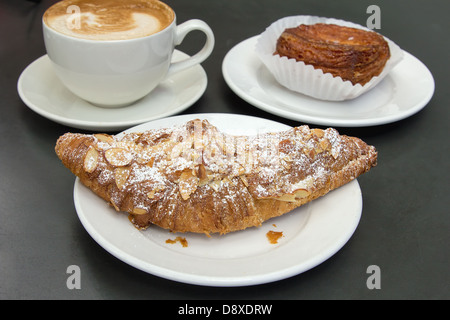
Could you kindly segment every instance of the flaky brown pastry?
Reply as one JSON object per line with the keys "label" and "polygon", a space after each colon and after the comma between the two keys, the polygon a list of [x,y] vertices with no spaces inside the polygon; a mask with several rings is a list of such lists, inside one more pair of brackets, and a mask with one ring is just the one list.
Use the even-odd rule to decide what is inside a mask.
{"label": "flaky brown pastry", "polygon": [[388,43],[381,35],[376,32],[330,24],[319,23],[311,25],[300,25],[294,28],[289,28],[284,31],[279,38],[276,45],[276,54],[301,61],[336,77],[340,77],[344,80],[351,81],[353,85],[358,83],[363,85],[382,72],[387,61],[390,57],[390,52]]}
{"label": "flaky brown pastry", "polygon": [[222,234],[260,225],[266,220],[286,213],[352,180],[376,165],[377,153],[375,149],[357,138],[341,135],[334,129],[311,129],[307,126],[301,126],[282,132],[261,134],[253,136],[234,136],[222,133],[207,121],[197,119],[175,127],[118,135],[66,133],[58,139],[55,149],[59,158],[84,184],[119,211],[127,212],[136,227],[144,229],[153,224],[175,232],[218,233]]}

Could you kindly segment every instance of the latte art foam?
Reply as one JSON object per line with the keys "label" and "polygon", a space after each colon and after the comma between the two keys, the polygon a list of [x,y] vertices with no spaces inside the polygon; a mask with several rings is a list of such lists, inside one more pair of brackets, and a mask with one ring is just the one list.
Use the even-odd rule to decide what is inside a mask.
{"label": "latte art foam", "polygon": [[173,21],[174,17],[173,11],[167,6],[159,1],[149,0],[68,0],[59,2],[47,10],[44,15],[44,22],[51,28],[61,33],[75,37],[92,40],[119,40],[130,39],[148,36],[166,28]]}

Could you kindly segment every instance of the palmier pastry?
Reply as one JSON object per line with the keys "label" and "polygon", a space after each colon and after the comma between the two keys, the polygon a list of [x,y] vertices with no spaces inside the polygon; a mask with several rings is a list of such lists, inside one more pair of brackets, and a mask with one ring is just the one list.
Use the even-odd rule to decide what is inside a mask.
{"label": "palmier pastry", "polygon": [[301,61],[308,65],[312,65],[316,69],[321,69],[325,73],[330,73],[334,76],[350,81],[354,85],[358,83],[363,85],[381,73],[390,55],[389,45],[383,37],[375,32],[330,24],[319,23],[310,25],[302,24],[295,28],[286,28],[279,38],[276,45],[276,54]]}
{"label": "palmier pastry", "polygon": [[175,127],[119,135],[95,134],[91,135],[67,133],[58,139],[55,149],[59,158],[84,184],[119,211],[127,212],[137,228],[144,229],[153,224],[175,232],[218,233],[222,234],[260,225],[266,220],[286,213],[299,206],[319,197],[352,180],[376,165],[377,153],[373,147],[356,138],[340,135],[333,129],[311,129],[307,126],[300,126],[283,132],[269,133],[253,136],[233,136],[222,133],[207,121],[197,119]]}

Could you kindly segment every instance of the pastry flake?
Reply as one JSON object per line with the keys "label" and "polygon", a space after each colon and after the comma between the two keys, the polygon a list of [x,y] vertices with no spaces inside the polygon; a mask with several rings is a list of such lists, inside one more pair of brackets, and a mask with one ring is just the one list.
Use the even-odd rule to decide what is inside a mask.
{"label": "pastry flake", "polygon": [[104,134],[90,135],[67,133],[58,139],[55,150],[62,163],[96,194],[111,204],[116,210],[128,213],[133,224],[141,230],[153,224],[174,232],[217,233],[223,234],[260,225],[268,219],[284,214],[329,192],[349,182],[376,165],[377,155],[376,149],[357,138],[341,135],[334,129],[311,129],[307,126],[296,127],[283,132],[267,133],[251,136],[234,136],[222,133],[206,120],[195,119],[179,126],[113,136]]}

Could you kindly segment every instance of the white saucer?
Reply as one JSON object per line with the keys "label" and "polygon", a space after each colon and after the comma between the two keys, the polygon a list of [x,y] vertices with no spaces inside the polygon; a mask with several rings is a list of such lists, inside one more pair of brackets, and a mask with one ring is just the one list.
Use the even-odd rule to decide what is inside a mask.
{"label": "white saucer", "polygon": [[[202,96],[207,86],[207,75],[200,64],[179,73],[167,79],[163,82],[148,95],[131,106],[120,108],[103,108],[95,106],[79,98],[66,89],[53,72],[48,56],[44,55],[32,63],[22,72],[17,85],[19,94],[24,103],[35,112],[49,119],[61,124],[80,129],[102,131],[110,131],[123,130],[132,126],[152,120],[176,114],[188,108]],[[175,49],[173,61],[184,59],[189,56]]]}
{"label": "white saucer", "polygon": [[[153,226],[144,231],[137,230],[130,222],[126,214],[117,212],[102,199],[97,196],[82,184],[77,177],[74,188],[74,201],[77,213],[83,226],[96,242],[114,256],[128,264],[143,271],[163,278],[186,283],[209,286],[241,286],[262,284],[287,278],[304,272],[318,265],[328,259],[344,246],[353,234],[359,223],[362,211],[362,195],[358,182],[355,180],[283,216],[266,221],[262,226],[223,235],[183,234],[175,233]],[[126,130],[126,132],[138,132],[181,124],[196,118],[207,120],[224,132],[237,135],[279,131],[291,128],[284,124],[260,118],[230,114],[193,114],[176,116],[157,120]],[[283,232],[277,244],[270,244],[266,236],[267,231]],[[166,240],[173,240],[178,236],[185,238],[189,246],[183,247],[180,243],[168,244]]]}
{"label": "white saucer", "polygon": [[404,51],[404,59],[374,88],[356,99],[338,102],[318,100],[289,90],[278,83],[273,76],[260,60],[254,51],[258,36],[254,36],[238,44],[229,51],[223,61],[222,70],[225,81],[234,92],[243,99],[256,107],[276,115],[290,119],[317,125],[358,127],[384,124],[397,121],[408,117],[418,112],[429,102],[433,95],[435,86],[432,74],[423,63],[410,54]]}

